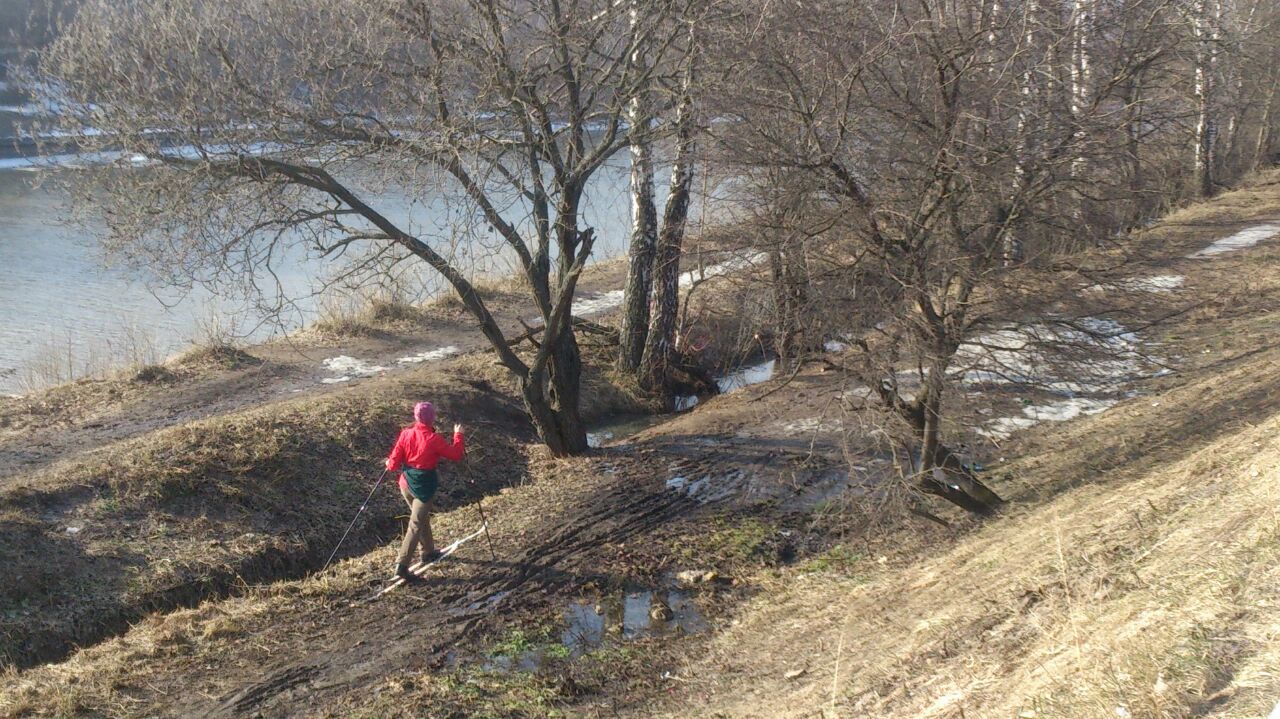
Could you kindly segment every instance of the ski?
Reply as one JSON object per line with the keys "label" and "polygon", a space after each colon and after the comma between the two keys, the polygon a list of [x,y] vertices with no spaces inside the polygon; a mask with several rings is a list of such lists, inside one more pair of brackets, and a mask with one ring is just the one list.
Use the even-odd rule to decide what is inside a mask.
{"label": "ski", "polygon": [[[440,556],[427,563],[415,563],[409,567],[409,571],[416,576],[423,577],[426,571],[435,564],[444,560],[465,543],[487,532],[487,522],[484,522],[476,531],[457,540],[442,549]],[[369,602],[373,601],[403,585],[405,581],[401,578],[397,577],[364,601]]]}

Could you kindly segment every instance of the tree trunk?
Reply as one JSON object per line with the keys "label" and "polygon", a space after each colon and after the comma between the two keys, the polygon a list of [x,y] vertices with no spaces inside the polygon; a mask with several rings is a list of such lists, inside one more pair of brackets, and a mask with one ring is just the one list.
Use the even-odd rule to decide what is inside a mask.
{"label": "tree trunk", "polygon": [[[645,346],[650,319],[650,306],[653,282],[654,260],[658,230],[654,192],[652,148],[648,135],[650,120],[650,106],[648,94],[642,91],[630,100],[627,115],[631,164],[630,183],[632,206],[632,231],[629,252],[629,268],[626,282],[618,362],[619,369],[633,372],[639,368]],[[643,67],[645,60],[641,51],[637,49],[630,58],[634,66]],[[632,0],[631,17],[634,24],[637,13],[636,0]]]}
{"label": "tree trunk", "polygon": [[806,331],[812,324],[808,304],[810,283],[804,250],[803,241],[788,237],[779,243],[769,255],[774,285],[775,311],[775,321],[778,330],[774,345],[774,349],[780,358],[787,359],[799,353]]}
{"label": "tree trunk", "polygon": [[676,113],[676,148],[671,171],[670,188],[656,250],[652,308],[648,333],[640,363],[639,377],[642,388],[661,394],[669,400],[671,393],[668,385],[669,369],[676,350],[675,336],[679,303],[679,268],[691,197],[695,140],[694,111],[692,95],[693,59],[691,55],[682,80],[681,95]]}
{"label": "tree trunk", "polygon": [[1202,197],[1209,197],[1215,189],[1215,151],[1217,128],[1216,108],[1214,100],[1217,45],[1219,38],[1218,24],[1221,8],[1218,0],[1202,0],[1196,5],[1193,29],[1196,40],[1196,54],[1194,72],[1194,88],[1197,101],[1197,119],[1194,144],[1194,164],[1197,193]]}
{"label": "tree trunk", "polygon": [[575,334],[570,330],[560,334],[544,377],[535,376],[533,372],[522,382],[522,395],[525,407],[540,438],[554,456],[568,456],[584,453],[588,448],[585,428],[579,410],[581,358]]}
{"label": "tree trunk", "polygon": [[992,515],[1004,500],[974,476],[951,450],[941,443],[942,395],[946,366],[946,362],[935,362],[922,389],[921,400],[907,419],[916,424],[921,447],[919,469],[921,490],[943,498],[970,512],[983,516]]}
{"label": "tree trunk", "polygon": [[1269,69],[1270,87],[1264,105],[1249,169],[1254,172],[1262,166],[1264,159],[1270,157],[1270,143],[1273,107],[1277,92],[1280,88],[1276,81],[1276,72],[1274,67]]}

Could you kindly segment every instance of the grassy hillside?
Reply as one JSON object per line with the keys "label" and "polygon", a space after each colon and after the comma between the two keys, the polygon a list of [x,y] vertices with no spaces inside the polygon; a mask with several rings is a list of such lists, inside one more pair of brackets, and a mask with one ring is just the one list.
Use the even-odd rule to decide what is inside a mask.
{"label": "grassy hillside", "polygon": [[[126,606],[133,627],[55,663],[9,673],[0,694],[0,716],[426,716],[1063,717],[1264,717],[1280,698],[1280,264],[1280,238],[1204,260],[1186,257],[1213,241],[1280,215],[1280,185],[1267,175],[1246,188],[1174,214],[1126,248],[1143,258],[1134,271],[1183,277],[1176,294],[1152,296],[1151,312],[1178,306],[1176,317],[1143,331],[1175,370],[1135,383],[1129,398],[1103,413],[1038,426],[976,449],[1009,507],[982,523],[940,506],[948,526],[888,510],[876,493],[838,492],[848,478],[887,477],[856,421],[837,409],[849,378],[819,366],[714,400],[586,457],[552,461],[533,448],[501,377],[470,357],[451,370],[377,379],[322,400],[278,403],[142,437],[89,464],[54,468],[21,493],[5,494],[7,557],[55,598],[101,583],[103,604],[50,601],[36,610],[48,629],[74,613]],[[173,571],[212,558],[232,575],[257,557],[313,557],[343,526],[360,490],[337,481],[366,469],[404,411],[402,398],[426,393],[489,423],[472,468],[484,474],[494,553],[478,539],[432,572],[427,587],[364,602],[385,576],[393,551],[366,535],[338,567],[305,578],[269,572],[260,584],[183,609],[171,602],[150,613],[134,587],[163,586]],[[618,624],[584,651],[560,640],[572,611],[608,611],[625,592],[678,590],[699,606],[708,630],[626,635]],[[474,531],[478,516],[464,493],[439,517],[438,532],[446,540]],[[93,517],[124,518],[101,536],[68,538],[63,528]],[[592,390],[601,406],[622,407],[629,401],[617,386],[596,376]],[[21,550],[24,541],[65,557],[63,578]],[[298,507],[294,487],[311,486],[313,457],[323,458],[317,494]],[[92,557],[110,557],[108,582],[91,575]],[[40,626],[10,612],[12,632]],[[124,547],[145,558],[128,573]],[[71,503],[67,518],[35,520]],[[531,670],[510,670],[508,664],[532,656]]]}

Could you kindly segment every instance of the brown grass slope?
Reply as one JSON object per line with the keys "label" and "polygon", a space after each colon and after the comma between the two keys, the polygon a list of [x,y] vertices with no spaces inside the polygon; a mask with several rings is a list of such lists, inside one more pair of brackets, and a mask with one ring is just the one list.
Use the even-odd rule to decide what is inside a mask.
{"label": "brown grass slope", "polygon": [[[71,457],[0,493],[0,563],[7,577],[0,592],[0,662],[23,664],[60,657],[72,648],[120,631],[149,611],[188,604],[246,583],[302,574],[322,563],[380,470],[380,457],[416,398],[430,397],[440,405],[444,423],[466,414],[486,417],[482,467],[519,469],[519,445],[529,437],[522,410],[484,380],[468,379],[465,373],[428,370],[371,382],[326,396],[272,404],[152,432],[84,457]],[[374,499],[368,521],[361,523],[344,552],[356,552],[394,533],[394,518],[403,505],[390,485]],[[477,491],[493,491],[519,472],[480,471]],[[445,507],[464,500],[470,490],[457,484],[456,495],[443,497]]]}
{"label": "brown grass slope", "polygon": [[[316,680],[277,688],[270,715],[470,715],[477,692],[507,693],[491,716],[593,715],[578,697],[585,691],[620,714],[677,716],[1106,717],[1264,716],[1280,694],[1279,570],[1280,356],[1280,242],[1206,261],[1179,258],[1257,218],[1280,216],[1280,185],[1261,182],[1217,200],[1229,209],[1191,208],[1141,237],[1156,256],[1150,267],[1188,274],[1187,288],[1205,300],[1156,334],[1181,371],[1147,383],[1142,394],[1101,415],[1035,429],[1003,448],[1010,461],[993,482],[1015,502],[1003,517],[924,542],[912,527],[890,527],[873,543],[885,562],[857,562],[856,571],[826,571],[814,563],[743,578],[753,594],[703,647],[697,643],[672,667],[640,652],[627,661],[602,660],[592,687],[559,683],[554,690],[516,678],[458,685],[453,674],[416,664],[390,664],[341,684]],[[347,607],[384,573],[392,552],[386,548],[350,560],[327,574],[250,590],[242,596],[148,617],[121,637],[78,652],[64,662],[9,674],[0,693],[0,715],[182,716],[186,707],[208,707],[264,674],[287,679],[301,653],[338,672],[336,657],[387,662],[386,654],[414,655],[442,641],[413,631],[414,615],[439,597],[402,595],[371,612]],[[184,496],[202,496],[230,508],[236,533],[251,525],[256,495],[269,498],[271,511],[296,498],[296,458],[333,457],[321,484],[328,488],[342,466],[366,469],[404,409],[403,397],[438,391],[469,411],[500,415],[512,405],[485,405],[486,390],[426,374],[374,381],[324,401],[285,403],[224,418],[199,472],[164,471],[157,482],[146,471],[200,439],[199,433],[157,435],[120,450],[111,472],[47,476],[52,499],[12,498],[14,520],[46,513],[53,528],[33,525],[38,542],[58,537],[58,501],[99,508],[115,485],[139,501],[146,518],[119,523],[137,534],[180,515],[184,531],[202,528],[180,512]],[[619,462],[609,456],[564,462],[562,479],[519,487],[494,499],[499,557],[551,549],[562,532],[594,530],[573,523],[580,509],[598,512],[617,497],[662,493],[665,459],[633,458],[637,473],[615,477]],[[709,435],[697,420],[724,413],[722,430],[760,421],[762,404],[731,396],[681,418],[668,434],[694,452]],[[519,482],[527,454],[513,438],[511,448],[473,461]],[[346,505],[323,516],[301,511],[329,532],[341,530],[358,491],[323,500]],[[503,581],[469,561],[444,566],[443,579]],[[474,357],[458,371],[470,381],[501,385],[501,375]],[[472,511],[442,514],[441,534],[455,536],[474,527]],[[615,384],[596,376],[592,396],[621,407],[628,400]],[[802,392],[783,386],[768,401],[801,405]],[[166,535],[147,535],[146,552],[159,565]],[[180,540],[186,557],[212,551],[196,539]],[[628,683],[637,662],[652,670],[644,683]],[[692,536],[709,527],[702,518],[683,529]],[[83,584],[57,583],[62,598]],[[534,583],[524,600],[551,587]],[[74,616],[55,606],[45,616]],[[319,441],[315,454],[299,438]],[[147,565],[147,580],[165,575]],[[145,449],[161,438],[166,451]],[[623,553],[606,541],[598,550]],[[293,556],[296,545],[271,556]],[[307,704],[321,691],[326,703]]]}
{"label": "brown grass slope", "polygon": [[[1154,333],[1180,372],[1145,384],[1140,395],[1100,415],[1062,424],[1045,424],[1014,440],[998,488],[1016,501],[1005,515],[960,536],[953,546],[925,547],[906,539],[902,555],[855,577],[815,574],[788,577],[742,609],[734,626],[715,637],[709,650],[692,663],[658,714],[666,716],[783,717],[1085,718],[1266,717],[1280,697],[1280,419],[1280,241],[1207,260],[1184,260],[1181,256],[1263,218],[1275,218],[1280,194],[1274,183],[1261,183],[1176,214],[1141,238],[1163,259],[1154,265],[1188,274],[1187,290],[1201,299],[1194,309]],[[652,707],[635,705],[624,715],[653,716]]]}

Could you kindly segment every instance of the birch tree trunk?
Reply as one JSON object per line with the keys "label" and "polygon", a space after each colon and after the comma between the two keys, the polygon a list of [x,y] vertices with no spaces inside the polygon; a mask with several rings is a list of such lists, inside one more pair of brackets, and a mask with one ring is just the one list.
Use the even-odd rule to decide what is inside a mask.
{"label": "birch tree trunk", "polygon": [[[625,291],[618,363],[620,369],[633,372],[639,368],[645,345],[649,325],[655,251],[658,231],[654,190],[654,172],[651,143],[648,134],[650,122],[650,99],[648,91],[641,91],[629,101],[627,116],[631,165],[630,182],[632,231],[629,249],[629,264]],[[631,56],[632,65],[642,69],[646,62],[642,51],[638,46]],[[637,16],[637,0],[632,0],[630,14],[633,25]]]}
{"label": "birch tree trunk", "polygon": [[1210,197],[1216,185],[1215,170],[1215,147],[1218,128],[1215,103],[1215,81],[1217,46],[1220,39],[1219,28],[1221,13],[1220,0],[1199,0],[1196,5],[1192,25],[1196,46],[1194,74],[1194,89],[1197,106],[1197,118],[1194,141],[1194,167],[1197,192],[1202,197]]}
{"label": "birch tree trunk", "polygon": [[1091,70],[1091,61],[1088,42],[1092,27],[1091,18],[1091,0],[1072,0],[1071,28],[1071,121],[1075,129],[1074,141],[1077,146],[1077,154],[1071,165],[1071,173],[1073,177],[1079,177],[1085,173],[1083,151],[1083,144],[1086,139],[1082,121],[1086,105],[1090,99],[1089,87]]}
{"label": "birch tree trunk", "polygon": [[695,142],[694,107],[692,92],[694,59],[691,54],[681,85],[681,94],[676,113],[676,144],[670,179],[670,188],[657,245],[654,265],[653,300],[649,328],[640,363],[639,376],[642,388],[669,396],[669,369],[676,350],[675,336],[679,306],[679,268],[691,196]]}

